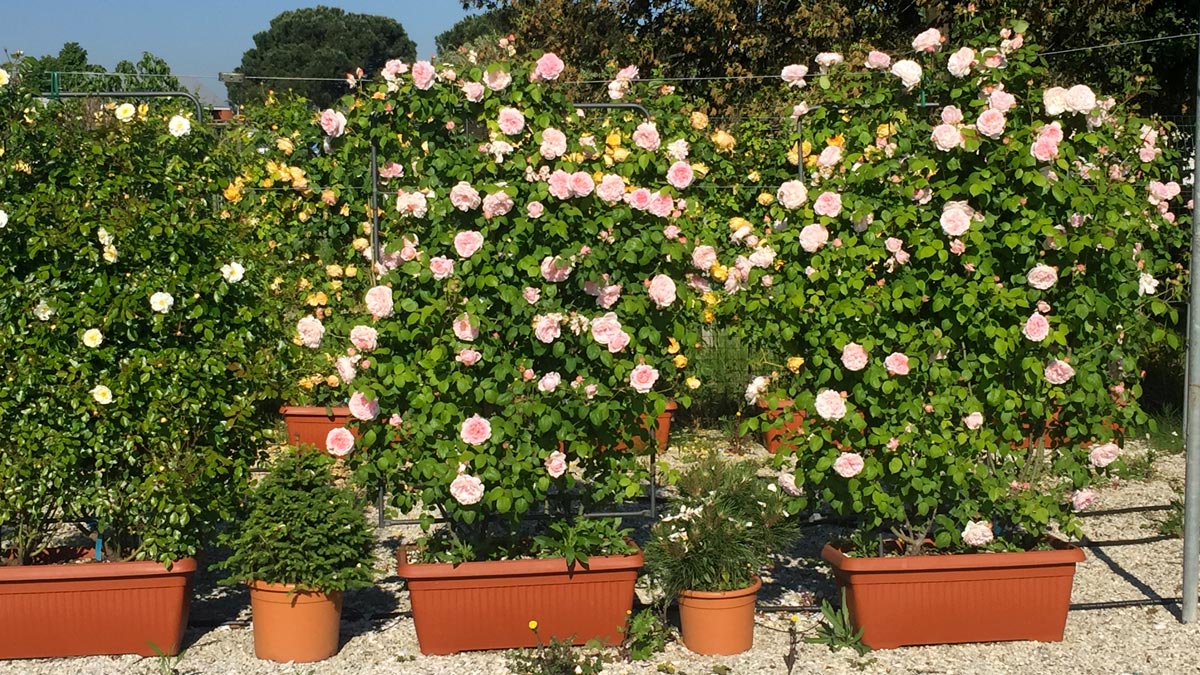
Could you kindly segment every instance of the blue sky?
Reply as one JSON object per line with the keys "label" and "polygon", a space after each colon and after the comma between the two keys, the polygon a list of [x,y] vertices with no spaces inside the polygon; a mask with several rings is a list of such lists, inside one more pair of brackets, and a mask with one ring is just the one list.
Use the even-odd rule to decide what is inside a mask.
{"label": "blue sky", "polygon": [[17,1],[2,0],[0,16],[0,48],[11,51],[19,49],[32,56],[57,53],[65,42],[78,41],[88,52],[90,61],[111,70],[122,58],[136,62],[146,50],[168,61],[175,73],[196,77],[180,78],[188,88],[200,88],[205,99],[223,102],[226,88],[216,79],[217,72],[233,70],[240,62],[242,53],[253,46],[253,35],[268,28],[270,20],[282,11],[325,4],[353,12],[390,16],[400,22],[417,45],[419,57],[429,57],[435,50],[435,37],[467,14],[458,0],[315,0],[311,2],[293,2],[278,0],[209,0],[201,2],[182,2],[178,0],[59,0]]}

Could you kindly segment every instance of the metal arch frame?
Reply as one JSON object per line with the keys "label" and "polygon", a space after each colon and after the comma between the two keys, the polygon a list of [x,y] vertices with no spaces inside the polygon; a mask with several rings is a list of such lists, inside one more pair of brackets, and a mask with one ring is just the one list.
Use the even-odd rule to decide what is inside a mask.
{"label": "metal arch frame", "polygon": [[90,92],[69,92],[54,91],[41,93],[42,97],[51,99],[68,98],[183,98],[189,99],[195,108],[197,122],[204,122],[203,108],[199,98],[190,92],[178,91],[112,91]]}

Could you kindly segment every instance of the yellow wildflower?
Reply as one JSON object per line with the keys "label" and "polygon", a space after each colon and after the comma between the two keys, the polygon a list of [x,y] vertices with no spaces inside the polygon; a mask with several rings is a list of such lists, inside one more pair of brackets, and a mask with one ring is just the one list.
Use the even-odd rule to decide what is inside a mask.
{"label": "yellow wildflower", "polygon": [[538,627],[538,622],[535,620],[531,620],[528,622],[528,626],[530,630],[534,630],[536,631]]}

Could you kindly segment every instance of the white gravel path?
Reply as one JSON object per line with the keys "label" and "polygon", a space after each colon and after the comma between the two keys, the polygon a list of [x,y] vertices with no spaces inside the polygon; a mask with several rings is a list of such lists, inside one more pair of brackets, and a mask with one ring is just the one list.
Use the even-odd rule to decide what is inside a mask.
{"label": "white gravel path", "polygon": [[[848,651],[833,653],[821,645],[800,644],[795,673],[936,674],[956,675],[1026,673],[1103,674],[1200,673],[1200,624],[1181,625],[1175,606],[1071,611],[1063,643],[1022,642],[906,648],[874,652],[860,659]],[[238,617],[249,618],[243,590],[216,588],[202,581],[193,605],[193,627],[189,630],[187,651],[176,665],[178,674],[399,673],[418,675],[507,674],[503,652],[470,653],[432,658],[420,655],[405,593],[391,563],[390,576],[374,588],[348,596],[342,632],[344,643],[338,655],[322,663],[302,665],[276,664],[255,659],[249,626],[203,627]],[[1075,578],[1074,603],[1180,596],[1182,541],[1174,539],[1130,546],[1090,549]],[[664,653],[645,663],[609,663],[603,672],[638,674],[671,672],[698,675],[725,673],[760,675],[788,673],[782,658],[787,649],[787,614],[759,614],[753,651],[730,657],[699,657],[673,642]],[[787,556],[759,602],[804,604],[812,594],[827,595],[833,586],[813,558],[824,536],[818,528],[811,528],[805,542]],[[1183,473],[1183,455],[1158,456],[1151,481],[1119,481],[1102,489],[1095,509],[1166,503],[1178,497]],[[157,673],[163,664],[156,659],[125,656],[0,662],[0,675]],[[1164,514],[1124,514],[1085,519],[1084,528],[1091,540],[1149,537],[1158,534],[1156,523]],[[385,532],[394,537],[381,548],[381,565],[389,560],[385,546],[394,545],[395,530]],[[814,614],[800,616],[801,626],[815,622]]]}

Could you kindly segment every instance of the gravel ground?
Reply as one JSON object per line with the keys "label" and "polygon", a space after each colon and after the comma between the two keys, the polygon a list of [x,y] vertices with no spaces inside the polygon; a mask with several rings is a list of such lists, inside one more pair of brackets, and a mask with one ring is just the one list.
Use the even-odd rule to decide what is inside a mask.
{"label": "gravel ground", "polygon": [[[199,575],[185,654],[174,664],[133,656],[0,662],[0,675],[143,673],[172,672],[194,674],[221,673],[399,673],[439,675],[507,674],[504,652],[482,652],[436,657],[420,655],[404,585],[396,576],[391,550],[411,530],[399,527],[381,532],[380,565],[384,579],[375,587],[347,594],[342,630],[343,645],[336,656],[319,664],[295,665],[259,661],[254,657],[247,594],[244,589],[213,586],[213,574]],[[1176,605],[1071,611],[1062,643],[1018,642],[906,648],[873,652],[860,658],[845,650],[835,653],[820,645],[799,644],[795,673],[996,674],[1019,673],[1200,673],[1200,624],[1181,625]],[[1179,597],[1182,589],[1182,540],[1173,539],[1128,546],[1091,548],[1076,572],[1073,603]],[[787,613],[760,613],[756,623],[754,648],[743,655],[701,658],[675,643],[647,663],[607,663],[604,673],[756,674],[787,673],[782,657],[788,651]],[[760,604],[805,605],[817,598],[833,597],[833,586],[817,555],[832,528],[808,527],[804,540],[784,556],[759,595]],[[1117,480],[1102,489],[1093,510],[1166,503],[1180,495],[1183,476],[1183,455],[1156,455],[1149,480]],[[1163,513],[1097,516],[1084,521],[1086,535],[1093,541],[1154,537]],[[800,614],[798,626],[811,627],[817,616]],[[671,462],[687,459],[688,445]]]}

